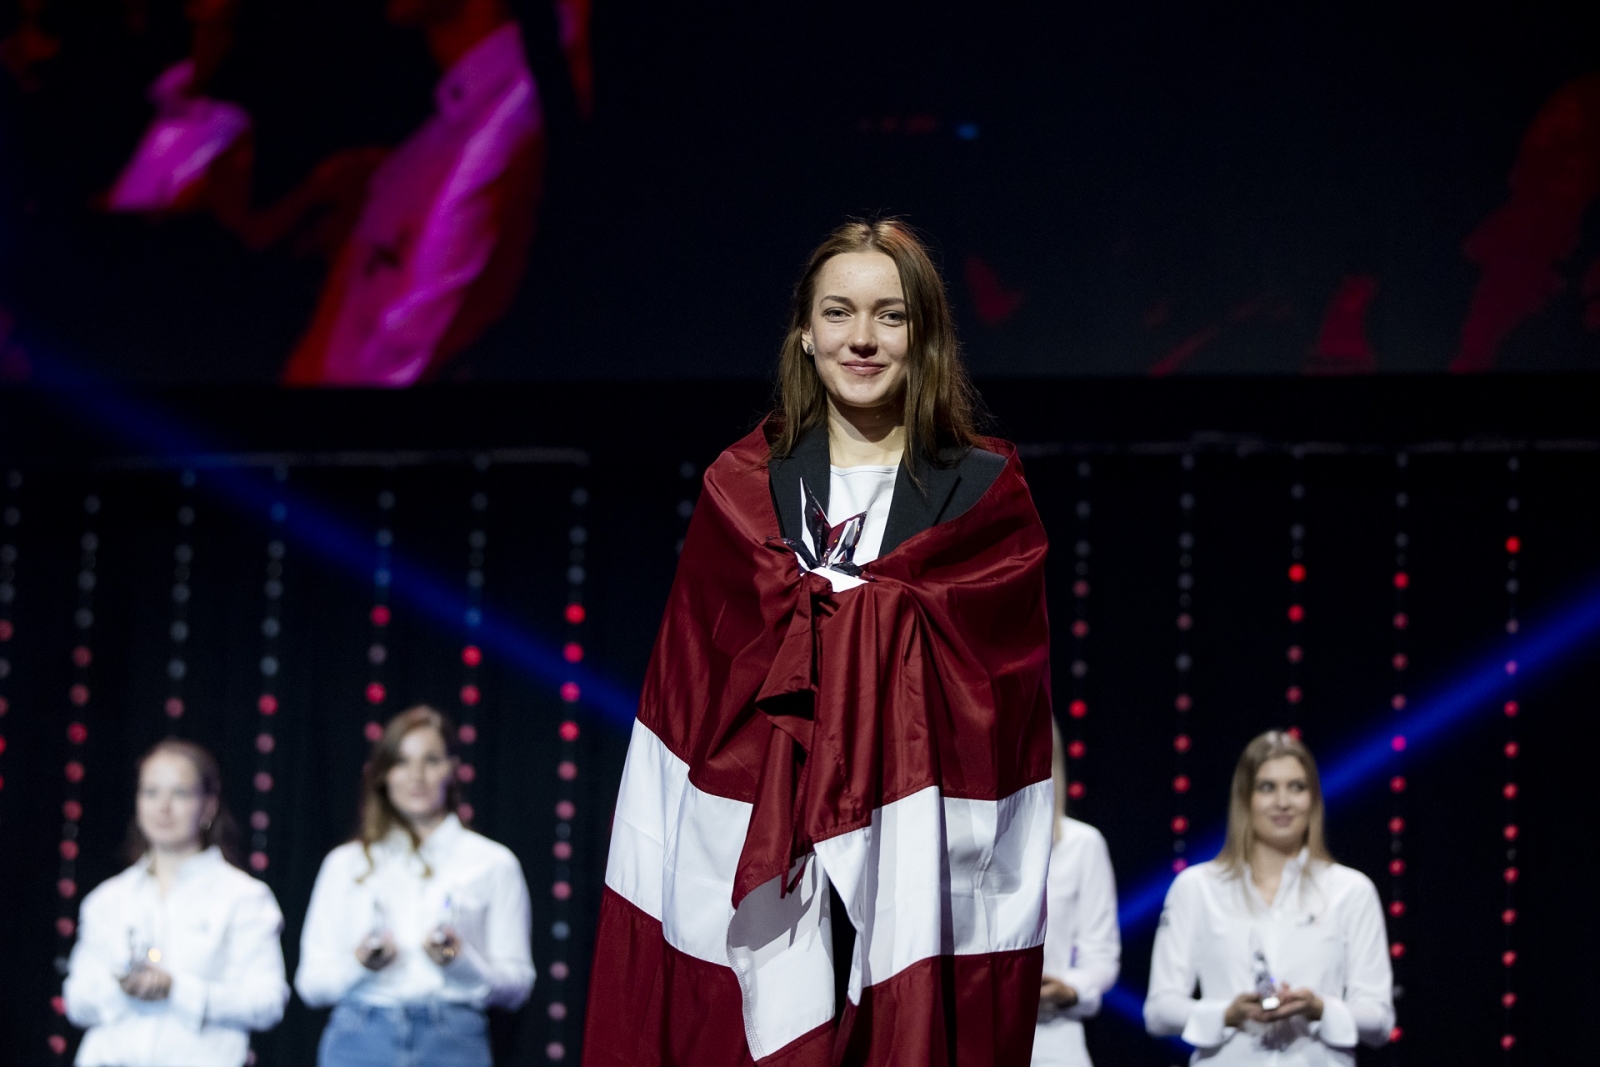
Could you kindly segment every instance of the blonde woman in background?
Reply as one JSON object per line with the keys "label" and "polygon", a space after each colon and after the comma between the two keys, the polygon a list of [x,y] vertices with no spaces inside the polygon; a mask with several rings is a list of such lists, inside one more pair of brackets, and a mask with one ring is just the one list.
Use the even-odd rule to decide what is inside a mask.
{"label": "blonde woman in background", "polygon": [[1355,1046],[1385,1044],[1393,1025],[1392,978],[1381,906],[1373,883],[1363,874],[1334,862],[1325,845],[1323,801],[1315,762],[1305,744],[1289,734],[1272,730],[1252,740],[1240,757],[1233,777],[1226,842],[1218,858],[1183,870],[1169,890],[1154,945],[1145,1021],[1152,1036],[1177,1035],[1196,1048],[1192,1064],[1330,1067],[1355,1064]]}
{"label": "blonde woman in background", "polygon": [[318,875],[305,921],[295,987],[309,1006],[336,1005],[319,1045],[319,1067],[489,1067],[491,1060],[484,1010],[488,1007],[518,1008],[529,997],[535,977],[531,956],[529,895],[518,860],[508,849],[464,827],[458,817],[459,793],[454,726],[436,710],[419,705],[389,721],[366,768],[360,835],[329,853]]}
{"label": "blonde woman in background", "polygon": [[220,771],[215,757],[198,745],[170,738],[155,745],[139,762],[135,817],[129,832],[130,867],[100,885],[85,898],[62,995],[70,1022],[88,1029],[74,1061],[81,1067],[242,1067],[249,1055],[249,1032],[270,1029],[280,1022],[288,996],[281,945],[282,915],[268,886],[234,866],[228,854],[236,828],[221,799]]}
{"label": "blonde woman in background", "polygon": [[1114,876],[1105,839],[1095,828],[1066,815],[1067,784],[1065,751],[1059,728],[1052,720],[1055,827],[1047,880],[1047,920],[1039,1015],[1031,1062],[1034,1067],[1087,1067],[1090,1063],[1082,1020],[1097,1015],[1103,994],[1116,983],[1120,965],[1120,941]]}

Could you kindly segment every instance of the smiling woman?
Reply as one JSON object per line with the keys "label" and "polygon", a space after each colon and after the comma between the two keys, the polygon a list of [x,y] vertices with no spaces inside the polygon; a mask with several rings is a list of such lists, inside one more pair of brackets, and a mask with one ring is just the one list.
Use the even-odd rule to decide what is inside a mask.
{"label": "smiling woman", "polygon": [[617,806],[593,972],[583,1056],[590,1067],[747,1067],[752,1061],[798,1067],[981,1067],[1029,1062],[1041,983],[1044,900],[1052,837],[1048,639],[1043,596],[1044,535],[1011,444],[978,436],[941,279],[910,229],[893,220],[841,226],[812,255],[796,288],[773,415],[708,468],[643,692]]}
{"label": "smiling woman", "polygon": [[1290,733],[1271,731],[1254,738],[1241,755],[1233,778],[1226,843],[1217,859],[1183,870],[1170,889],[1155,942],[1145,1020],[1152,1035],[1179,1035],[1196,1049],[1192,1063],[1325,1067],[1354,1064],[1356,1044],[1382,1045],[1393,1026],[1392,980],[1381,909],[1374,885],[1364,874],[1334,863],[1324,843],[1322,794],[1316,764],[1308,748]]}

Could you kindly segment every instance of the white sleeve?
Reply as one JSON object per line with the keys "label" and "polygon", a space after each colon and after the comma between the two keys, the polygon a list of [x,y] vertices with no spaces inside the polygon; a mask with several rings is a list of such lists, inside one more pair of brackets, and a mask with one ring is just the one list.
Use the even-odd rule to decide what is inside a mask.
{"label": "white sleeve", "polygon": [[75,1025],[84,1028],[113,1023],[131,1011],[131,999],[122,989],[114,974],[128,963],[125,925],[117,921],[116,902],[110,895],[113,885],[108,883],[87,896],[81,904],[76,941],[70,955],[68,971],[62,990],[68,1020]]}
{"label": "white sleeve", "polygon": [[1199,1049],[1219,1048],[1234,1035],[1234,1028],[1225,1025],[1224,1018],[1229,1000],[1194,998],[1192,994],[1196,982],[1199,932],[1204,919],[1204,901],[1191,880],[1180,877],[1169,890],[1154,942],[1148,991],[1144,1011],[1147,1031],[1154,1036],[1178,1036]]}
{"label": "white sleeve", "polygon": [[[517,129],[509,123],[492,123],[470,140],[445,190],[422,227],[419,243],[409,261],[406,286],[377,316],[372,334],[362,343],[361,364],[372,368],[428,367],[437,346],[464,303],[467,290],[485,269],[499,238],[495,184],[509,166],[516,148],[537,134],[537,129]],[[510,101],[503,107],[513,111],[518,102]]]}
{"label": "white sleeve", "polygon": [[519,863],[508,852],[505,864],[496,868],[488,900],[484,926],[486,946],[482,952],[470,943],[463,943],[459,955],[444,970],[447,981],[465,985],[487,987],[485,1007],[519,1008],[529,997],[536,978],[531,955],[531,901]]}
{"label": "white sleeve", "polygon": [[225,962],[222,977],[214,981],[182,973],[173,973],[169,1002],[176,1017],[196,1031],[208,1025],[258,1031],[272,1029],[281,1019],[289,995],[280,941],[283,925],[282,915],[269,888],[252,878],[236,902],[225,933]]}
{"label": "white sleeve", "polygon": [[325,858],[315,883],[302,930],[301,953],[294,984],[302,1000],[310,1007],[325,1007],[338,1002],[371,973],[356,959],[355,950],[368,931],[351,922],[349,902],[354,888],[354,875],[343,861],[338,849]]}
{"label": "white sleeve", "polygon": [[1120,970],[1120,942],[1114,874],[1105,840],[1097,831],[1083,855],[1084,868],[1079,885],[1077,927],[1074,949],[1074,965],[1059,978],[1078,993],[1078,1001],[1062,1013],[1069,1018],[1084,1019],[1099,1013],[1102,995],[1115,984]]}
{"label": "white sleeve", "polygon": [[1313,1033],[1324,1043],[1332,1047],[1353,1048],[1358,1042],[1375,1048],[1387,1042],[1395,1021],[1393,1002],[1393,980],[1381,904],[1374,886],[1363,876],[1361,889],[1349,897],[1340,916],[1344,929],[1346,952],[1345,967],[1346,981],[1340,997],[1321,993],[1324,1004],[1323,1016],[1313,1027]]}

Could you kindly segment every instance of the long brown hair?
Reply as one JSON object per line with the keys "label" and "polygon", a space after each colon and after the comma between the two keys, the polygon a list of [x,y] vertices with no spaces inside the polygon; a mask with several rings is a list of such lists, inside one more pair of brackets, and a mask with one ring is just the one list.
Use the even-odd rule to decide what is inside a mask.
{"label": "long brown hair", "polygon": [[1067,816],[1068,781],[1066,753],[1062,735],[1053,714],[1051,718],[1053,755],[1052,760],[1052,775],[1055,819],[1053,821],[1053,841],[1059,842],[1063,835],[1062,822]]}
{"label": "long brown hair", "polygon": [[[448,755],[453,759],[457,754],[457,732],[452,721],[429,705],[417,705],[393,717],[385,726],[364,769],[360,821],[357,838],[369,863],[368,874],[373,868],[370,846],[389,836],[396,828],[404,829],[414,851],[422,844],[415,831],[390,800],[387,788],[387,775],[402,760],[400,749],[405,737],[418,729],[433,729],[442,738]],[[453,776],[446,790],[446,809],[459,816],[461,789],[459,781]],[[425,876],[431,876],[431,872],[424,863]]]}
{"label": "long brown hair", "polygon": [[1304,769],[1311,794],[1311,801],[1305,845],[1313,859],[1330,863],[1333,859],[1326,845],[1324,833],[1324,804],[1317,765],[1308,747],[1291,733],[1273,730],[1259,735],[1246,746],[1237,763],[1232,781],[1226,839],[1217,861],[1229,875],[1241,875],[1249,861],[1256,840],[1252,823],[1252,800],[1257,775],[1263,764],[1278,758],[1291,757],[1299,761]]}
{"label": "long brown hair", "polygon": [[[206,748],[194,743],[175,738],[167,738],[155,744],[139,758],[136,773],[141,776],[145,764],[158,755],[174,755],[187,760],[195,770],[202,796],[215,799],[217,806],[215,816],[202,828],[201,841],[203,848],[218,847],[226,861],[237,867],[241,866],[240,834],[238,826],[223,800],[220,764]],[[149,850],[150,844],[140,828],[136,814],[131,818],[123,849],[125,858],[130,863],[138,862]]]}
{"label": "long brown hair", "polygon": [[890,218],[873,221],[853,220],[834,230],[812,253],[794,289],[788,330],[779,357],[770,449],[772,458],[788,457],[802,436],[827,418],[827,397],[813,360],[803,349],[802,332],[809,327],[819,274],[827,262],[841,253],[880,252],[895,262],[905,297],[909,331],[908,367],[902,415],[909,447],[915,456],[936,463],[940,447],[977,444],[976,421],[977,396],[963,366],[944,284],[922,241],[904,221]]}

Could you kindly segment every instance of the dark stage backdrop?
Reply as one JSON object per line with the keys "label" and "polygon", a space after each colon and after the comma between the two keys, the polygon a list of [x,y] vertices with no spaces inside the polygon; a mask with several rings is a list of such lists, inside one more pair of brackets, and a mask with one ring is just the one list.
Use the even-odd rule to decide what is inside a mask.
{"label": "dark stage backdrop", "polygon": [[[629,713],[705,465],[760,413],[764,389],[734,385],[430,390],[406,395],[206,392],[142,396],[0,392],[0,903],[0,1060],[41,1066],[68,1062],[75,1038],[51,1008],[80,895],[118,869],[137,752],[168,732],[202,741],[220,754],[248,848],[285,909],[290,969],[312,880],[323,854],[351,832],[367,724],[423,699],[474,725],[469,793],[477,826],[518,853],[532,889],[538,986],[528,1007],[494,1025],[499,1063],[578,1062],[590,945]],[[1330,804],[1331,847],[1407,910],[1389,920],[1401,982],[1399,1042],[1362,1062],[1580,1064],[1594,1059],[1584,1020],[1596,999],[1592,755],[1578,740],[1600,678],[1593,633],[1541,667],[1531,661],[1555,608],[1596,581],[1600,447],[1588,379],[993,383],[986,391],[1001,432],[1022,443],[1029,483],[1050,534],[1056,710],[1073,748],[1074,812],[1106,832],[1125,904],[1124,988],[1088,1030],[1096,1063],[1167,1065],[1186,1054],[1145,1037],[1135,1015],[1148,964],[1155,896],[1175,863],[1201,859],[1222,817],[1230,765],[1246,738],[1267,727],[1296,725],[1333,771],[1356,766],[1339,754],[1364,743],[1379,753]],[[294,1001],[282,1026],[255,1041],[260,1065],[310,1064],[323,1017]],[[1486,669],[1492,679],[1432,734],[1405,725],[1469,676]]]}

